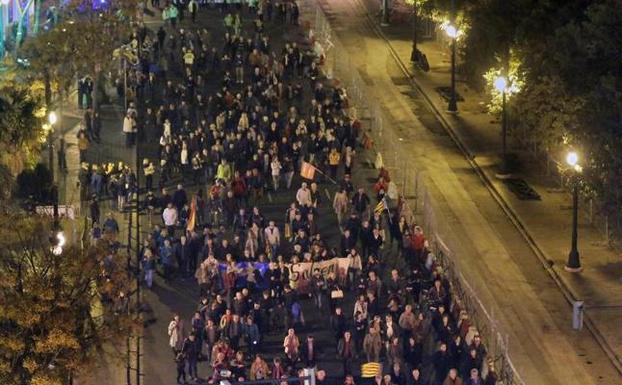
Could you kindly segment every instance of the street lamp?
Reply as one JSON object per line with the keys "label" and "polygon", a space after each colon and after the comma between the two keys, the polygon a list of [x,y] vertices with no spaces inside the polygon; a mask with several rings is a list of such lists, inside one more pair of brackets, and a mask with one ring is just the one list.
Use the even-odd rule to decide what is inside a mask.
{"label": "street lamp", "polygon": [[389,0],[382,0],[382,17],[381,26],[385,27],[390,25],[389,24]]}
{"label": "street lamp", "polygon": [[54,246],[52,246],[52,253],[57,256],[62,254],[63,250],[63,246],[65,245],[66,241],[64,234],[62,231],[54,230],[58,231],[55,236],[54,242],[55,242]]}
{"label": "street lamp", "polygon": [[569,272],[580,272],[582,269],[580,261],[580,255],[577,248],[578,228],[578,195],[579,175],[582,171],[582,167],[578,163],[579,157],[577,153],[572,151],[567,154],[566,159],[567,164],[570,166],[573,172],[572,185],[573,204],[572,223],[572,231],[571,250],[569,254],[567,263],[564,268]]}
{"label": "street lamp", "polygon": [[497,76],[494,81],[494,86],[497,91],[502,94],[502,114],[501,118],[502,132],[502,157],[500,169],[497,177],[502,179],[509,177],[509,171],[507,155],[507,128],[506,105],[506,96],[508,89],[508,84],[507,79],[503,76]]}
{"label": "street lamp", "polygon": [[444,29],[449,38],[450,37],[452,41],[451,44],[451,93],[448,107],[448,111],[452,113],[457,113],[457,104],[455,84],[456,56],[456,40],[458,33],[457,29],[454,25],[450,24]]}
{"label": "street lamp", "polygon": [[[54,130],[53,126],[58,122],[58,116],[54,111],[50,111],[48,115],[49,128],[48,135],[48,156],[49,168],[52,179],[52,191],[51,189],[53,208],[54,230],[59,231],[60,227],[58,204],[58,187],[55,180],[54,166],[53,141],[53,136]],[[61,245],[59,255],[62,251],[62,247]],[[58,234],[60,237],[63,234],[59,232]],[[63,245],[64,243],[64,235],[63,237]]]}
{"label": "street lamp", "polygon": [[417,0],[411,0],[412,2],[413,10],[412,8],[413,14],[413,36],[411,56],[411,62],[418,62],[420,56],[419,51],[417,47],[417,37],[418,17]]}
{"label": "street lamp", "polygon": [[55,112],[53,111],[51,111],[48,116],[48,123],[49,121],[50,125],[53,125],[57,123],[58,118]]}

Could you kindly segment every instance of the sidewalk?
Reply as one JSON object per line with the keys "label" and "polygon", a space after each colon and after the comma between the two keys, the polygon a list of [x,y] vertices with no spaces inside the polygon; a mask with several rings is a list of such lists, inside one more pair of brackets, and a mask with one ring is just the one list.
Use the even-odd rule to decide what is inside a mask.
{"label": "sidewalk", "polygon": [[[509,190],[505,184],[495,177],[501,145],[500,124],[484,111],[483,105],[487,102],[485,96],[474,92],[458,79],[457,84],[458,93],[466,100],[458,103],[459,115],[446,114],[447,105],[435,89],[450,85],[450,50],[437,41],[426,41],[418,44],[418,48],[427,55],[430,65],[430,71],[426,73],[414,68],[410,63],[412,44],[412,27],[407,21],[382,29],[391,46],[416,83],[423,89],[471,155],[502,199],[524,228],[525,236],[532,238],[535,247],[540,249],[542,264],[551,264],[550,273],[567,294],[567,300],[585,300],[587,317],[593,322],[594,332],[600,344],[604,344],[608,354],[618,369],[622,372],[622,329],[619,324],[622,317],[622,260],[619,253],[605,246],[605,237],[596,227],[590,225],[587,212],[579,217],[579,250],[582,256],[583,272],[579,274],[566,273],[564,269],[570,247],[571,221],[571,194],[559,191],[555,182],[545,175],[541,165],[529,164],[527,159],[522,159],[524,164],[520,173],[513,176],[523,179],[541,195],[541,200],[521,200]],[[377,2],[370,0],[363,0],[371,16],[379,11]],[[512,138],[508,142],[511,149]]]}
{"label": "sidewalk", "polygon": [[[66,119],[73,123],[72,127],[62,131],[66,146],[66,159],[68,169],[66,173],[56,171],[56,179],[59,185],[59,194],[60,204],[72,205],[76,208],[81,208],[74,224],[74,241],[79,242],[89,215],[88,202],[80,202],[80,189],[77,183],[80,169],[79,153],[77,143],[77,134],[80,128],[81,119],[77,118],[82,111],[74,107],[63,111],[62,121]],[[104,383],[118,385],[126,383],[126,369],[124,359],[126,347],[122,344],[115,346],[111,344],[105,344],[99,353],[97,365],[87,374],[77,376],[74,380],[75,385],[103,384]],[[87,162],[104,161],[100,157],[102,150],[97,147],[104,147],[107,154],[106,160],[129,162],[133,152],[124,148],[123,144],[115,143],[115,137],[122,137],[117,133],[121,131],[111,120],[115,118],[114,109],[109,106],[104,106],[102,113],[103,124],[101,145],[91,144],[91,153],[87,157]],[[120,227],[119,239],[122,244],[127,244],[127,227],[128,214],[119,212],[111,209],[110,201],[100,201],[101,221],[105,219],[108,212],[112,212]],[[135,372],[131,371],[132,383],[134,383]],[[131,367],[135,367],[134,360]],[[135,344],[134,338],[131,344]],[[90,227],[90,220],[87,225]]]}
{"label": "sidewalk", "polygon": [[[598,309],[590,306],[615,305],[609,298],[620,297],[619,271],[622,266],[614,264],[614,253],[593,244],[603,238],[582,220],[580,233],[585,272],[576,276],[563,272],[570,241],[570,211],[560,212],[560,205],[568,206],[569,196],[551,191],[541,175],[521,176],[542,195],[542,201],[519,201],[494,178],[500,129],[483,110],[480,99],[458,84],[459,93],[468,101],[459,104],[460,114],[456,116],[445,114],[446,106],[434,88],[449,85],[449,57],[436,43],[423,43],[420,48],[428,57],[432,68],[430,73],[414,72],[415,81],[433,103],[438,113],[427,113],[424,99],[412,82],[413,71],[406,77],[400,67],[410,67],[411,33],[410,23],[384,29],[392,46],[375,34],[380,29],[372,15],[376,14],[377,4],[368,1],[368,12],[359,0],[338,2],[319,1],[366,86],[366,97],[385,112],[384,126],[388,128],[376,144],[392,159],[395,153],[397,173],[405,164],[419,171],[435,204],[441,234],[453,239],[449,247],[455,251],[455,262],[467,278],[507,335],[512,359],[526,384],[619,384],[619,375],[587,329],[579,332],[571,330],[571,311],[563,285],[571,287],[569,296],[587,301],[589,319],[599,326],[596,335],[604,335],[610,346],[620,349],[620,331],[615,328],[616,317],[622,313],[622,308],[611,307]],[[450,138],[454,133],[475,157],[476,171]],[[551,269],[544,269],[538,258],[554,262]],[[392,58],[396,53],[403,64],[398,66]],[[443,122],[447,122],[453,132],[445,130]],[[558,277],[562,291],[554,286]],[[525,235],[534,243],[525,242]]]}
{"label": "sidewalk", "polygon": [[[79,242],[89,215],[89,201],[81,202],[79,182],[80,164],[77,135],[79,131],[85,110],[78,109],[74,94],[63,105],[58,134],[54,144],[55,177],[59,187],[59,204],[73,206],[76,210],[76,220],[72,222],[73,234],[72,241]],[[112,104],[100,105],[100,114],[102,122],[101,143],[91,142],[86,155],[86,162],[90,164],[100,164],[106,162],[124,162],[135,170],[136,156],[136,147],[126,148],[122,131],[122,125],[124,113],[123,108],[114,96]],[[126,349],[125,344],[105,344],[99,352],[97,364],[87,373],[75,377],[73,383],[77,385],[106,384],[116,385],[127,384]],[[104,221],[108,213],[112,212],[120,227],[119,240],[125,247],[128,239],[128,213],[122,213],[112,209],[112,200],[101,200],[100,205],[100,221]],[[58,141],[62,137],[65,141],[67,173],[61,172],[58,167],[57,151]],[[155,31],[162,24],[159,11],[152,17],[145,17],[145,24]],[[130,384],[139,385],[136,379],[136,356],[131,354]],[[146,217],[141,217],[141,240],[149,230]],[[142,145],[141,149],[143,157],[152,157],[155,150]],[[131,338],[131,352],[136,352],[136,338]],[[110,88],[105,91],[110,95],[114,95],[114,89]],[[136,247],[134,234],[132,240],[132,248]],[[141,338],[141,347],[144,352],[144,342]],[[132,262],[136,259],[132,250]],[[145,375],[143,366],[141,376]],[[141,357],[141,365],[145,361]],[[142,377],[141,383],[146,383]],[[87,227],[90,229],[90,220]],[[134,222],[136,216],[132,215]]]}

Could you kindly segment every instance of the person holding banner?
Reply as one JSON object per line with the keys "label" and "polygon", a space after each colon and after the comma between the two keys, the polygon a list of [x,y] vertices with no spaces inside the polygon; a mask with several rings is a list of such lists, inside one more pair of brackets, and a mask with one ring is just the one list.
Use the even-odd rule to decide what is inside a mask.
{"label": "person holding banner", "polygon": [[325,296],[326,288],[326,281],[318,268],[314,269],[312,277],[310,281],[311,292],[315,305],[318,309],[322,309],[323,297]]}

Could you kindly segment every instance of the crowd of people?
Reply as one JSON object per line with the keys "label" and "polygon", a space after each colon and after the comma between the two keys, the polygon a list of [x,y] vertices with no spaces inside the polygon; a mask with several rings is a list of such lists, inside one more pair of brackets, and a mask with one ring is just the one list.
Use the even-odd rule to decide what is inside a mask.
{"label": "crowd of people", "polygon": [[[218,11],[200,9],[208,3],[186,3],[177,1],[163,7],[166,25],[153,33],[140,26],[130,38],[130,45],[140,47],[137,65],[129,70],[129,88],[117,90],[130,101],[122,124],[127,146],[146,145],[159,148],[157,159],[143,159],[141,171],[122,163],[84,166],[80,175],[83,196],[91,197],[92,237],[101,237],[99,200],[112,196],[113,207],[123,212],[136,192],[140,192],[140,209],[159,219],[141,245],[142,271],[147,288],[152,288],[157,273],[169,284],[192,277],[197,281],[197,306],[195,314],[174,314],[166,330],[179,384],[207,377],[210,383],[267,380],[279,381],[312,373],[317,384],[340,383],[350,385],[359,380],[359,363],[382,362],[384,369],[366,381],[379,385],[458,384],[496,384],[495,368],[487,362],[487,350],[451,290],[449,282],[435,264],[421,227],[409,220],[403,200],[390,197],[391,177],[383,168],[372,186],[354,182],[356,153],[361,146],[361,125],[351,116],[346,90],[321,76],[322,55],[297,32],[276,40],[265,31],[268,24],[282,35],[286,24],[298,25],[298,7],[295,1],[219,4]],[[315,268],[304,287],[291,267],[299,263],[328,261],[347,257],[347,269],[328,272]],[[316,308],[330,317],[315,327],[329,333],[329,341],[317,342],[306,319],[303,309]],[[262,208],[278,194],[290,197],[282,220],[268,220]],[[194,25],[202,12],[223,12],[223,26],[209,31]],[[278,354],[271,354],[265,344],[267,337],[284,336]],[[78,135],[97,142],[102,128],[89,125]],[[103,225],[105,231],[119,230],[111,212]],[[389,267],[389,259],[401,260],[406,268],[400,270]],[[323,366],[336,357],[341,365],[338,371]],[[298,176],[309,164],[314,172],[302,181]],[[136,171],[144,175],[144,188],[138,189]],[[326,240],[339,231],[339,244]],[[195,15],[182,25],[185,10]],[[319,222],[335,224],[321,232]],[[328,188],[337,190],[329,199]],[[92,122],[95,113],[87,111]]]}

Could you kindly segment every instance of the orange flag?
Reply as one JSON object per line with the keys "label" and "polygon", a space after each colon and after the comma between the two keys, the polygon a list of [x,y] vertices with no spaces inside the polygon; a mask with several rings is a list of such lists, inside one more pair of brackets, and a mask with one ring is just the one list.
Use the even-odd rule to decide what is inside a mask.
{"label": "orange flag", "polygon": [[196,223],[196,212],[197,206],[196,197],[193,197],[191,203],[189,216],[187,224],[187,231],[193,231],[195,227]]}
{"label": "orange flag", "polygon": [[313,165],[307,162],[303,162],[302,164],[300,173],[301,177],[305,178],[306,179],[313,180],[316,169]]}

